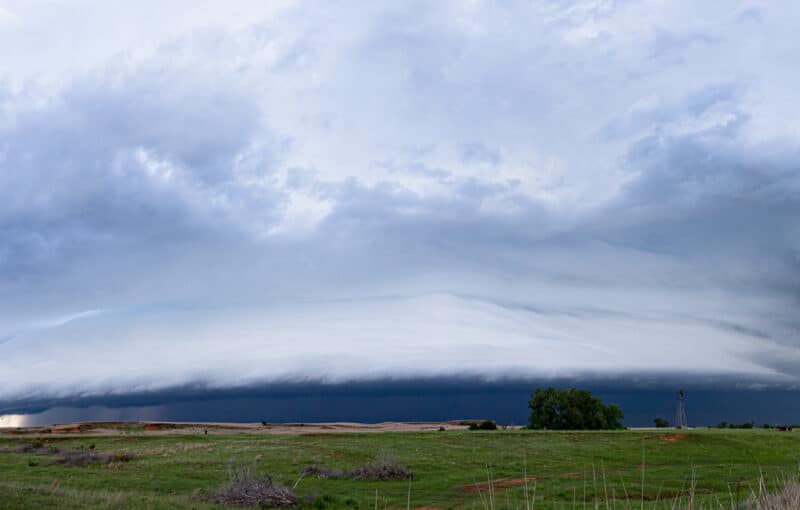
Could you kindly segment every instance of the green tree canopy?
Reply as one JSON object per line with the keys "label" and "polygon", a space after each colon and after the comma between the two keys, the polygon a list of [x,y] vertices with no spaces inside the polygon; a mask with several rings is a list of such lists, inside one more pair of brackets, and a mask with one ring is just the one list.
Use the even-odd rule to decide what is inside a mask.
{"label": "green tree canopy", "polygon": [[568,430],[586,430],[619,429],[624,428],[621,422],[624,415],[621,409],[614,404],[604,405],[601,399],[593,396],[588,390],[580,390],[576,388],[563,389],[549,388],[537,388],[532,395],[529,405],[531,412],[529,419],[529,427],[533,429]]}

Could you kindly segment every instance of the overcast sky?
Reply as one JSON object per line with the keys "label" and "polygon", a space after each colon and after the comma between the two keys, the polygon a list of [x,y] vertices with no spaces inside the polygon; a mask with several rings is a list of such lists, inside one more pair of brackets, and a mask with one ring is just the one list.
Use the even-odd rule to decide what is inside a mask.
{"label": "overcast sky", "polygon": [[369,378],[474,374],[486,377],[617,376],[664,373],[731,378],[747,383],[797,384],[800,375],[800,88],[800,4],[794,1],[505,1],[265,2],[0,0],[0,399],[120,393],[199,383],[215,387],[308,378],[331,382]]}

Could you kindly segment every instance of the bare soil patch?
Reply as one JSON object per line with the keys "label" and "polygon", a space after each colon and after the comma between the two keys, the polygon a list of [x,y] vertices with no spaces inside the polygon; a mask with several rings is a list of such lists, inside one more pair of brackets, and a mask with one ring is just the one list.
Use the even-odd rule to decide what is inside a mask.
{"label": "bare soil patch", "polygon": [[691,439],[692,436],[689,434],[662,434],[657,437],[662,440],[674,442],[675,441],[679,441]]}
{"label": "bare soil patch", "polygon": [[462,488],[463,492],[470,494],[474,494],[482,492],[487,492],[491,490],[506,489],[522,486],[526,483],[535,481],[538,477],[532,476],[527,477],[513,478],[502,478],[492,481],[490,485],[489,481],[480,483],[464,485]]}
{"label": "bare soil patch", "polygon": [[490,490],[507,489],[516,487],[538,480],[550,478],[558,478],[579,479],[585,476],[583,473],[575,472],[560,473],[543,475],[530,475],[526,477],[510,478],[501,478],[491,481],[491,485],[488,481],[486,482],[468,484],[461,487],[462,491],[466,493],[473,494],[481,492],[486,492]]}
{"label": "bare soil patch", "polygon": [[320,437],[333,433],[372,433],[437,431],[441,429],[448,430],[464,430],[468,427],[460,422],[390,422],[371,424],[346,422],[324,423],[288,423],[284,424],[244,423],[162,422],[78,422],[47,426],[0,428],[0,435],[34,435],[61,436],[84,435],[106,436],[123,435],[158,435],[181,434],[213,435],[222,434],[258,434],[307,435],[311,437]]}

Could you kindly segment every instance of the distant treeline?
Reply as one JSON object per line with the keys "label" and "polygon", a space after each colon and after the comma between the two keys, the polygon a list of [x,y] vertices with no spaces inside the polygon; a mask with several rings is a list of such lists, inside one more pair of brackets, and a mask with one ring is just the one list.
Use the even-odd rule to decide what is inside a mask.
{"label": "distant treeline", "polygon": [[[750,429],[755,428],[755,422],[753,421],[738,424],[730,423],[722,421],[716,425],[717,428],[724,429]],[[761,425],[761,428],[766,429],[779,428],[783,429],[788,428],[797,428],[799,425],[773,425],[765,423]]]}

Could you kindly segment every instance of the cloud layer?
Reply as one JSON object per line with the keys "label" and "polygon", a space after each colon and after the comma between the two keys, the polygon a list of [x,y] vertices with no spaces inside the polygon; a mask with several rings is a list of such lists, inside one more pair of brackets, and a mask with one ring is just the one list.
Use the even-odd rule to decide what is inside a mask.
{"label": "cloud layer", "polygon": [[275,380],[321,379],[326,381],[471,373],[490,378],[663,373],[741,378],[745,381],[795,384],[800,368],[800,232],[799,105],[793,85],[800,80],[794,32],[800,13],[793,3],[750,3],[506,2],[331,3],[240,4],[234,9],[176,9],[157,17],[148,3],[112,12],[91,1],[65,12],[63,5],[0,3],[0,49],[0,95],[0,399],[139,391],[196,382],[221,387]]}

